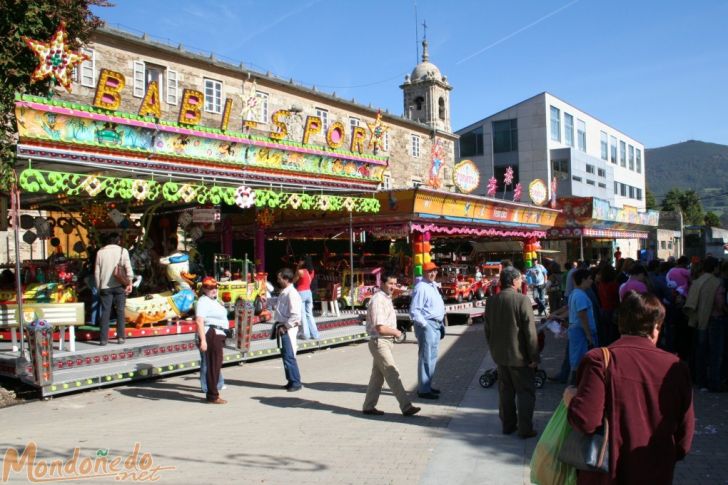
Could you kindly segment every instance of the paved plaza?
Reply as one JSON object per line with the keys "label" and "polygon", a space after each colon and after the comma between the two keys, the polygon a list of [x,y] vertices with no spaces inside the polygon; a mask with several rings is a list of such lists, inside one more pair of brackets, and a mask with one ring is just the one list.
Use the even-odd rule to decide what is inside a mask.
{"label": "paved plaza", "polygon": [[[470,326],[450,326],[442,346],[435,385],[444,391],[440,400],[415,403],[423,408],[419,416],[401,417],[394,397],[385,389],[377,407],[387,413],[383,416],[362,416],[361,407],[372,361],[365,343],[299,355],[305,390],[291,394],[279,387],[285,382],[279,358],[223,368],[227,388],[221,395],[230,402],[223,406],[203,404],[197,373],[65,396],[45,402],[38,401],[2,410],[2,448],[23,448],[31,439],[38,444],[38,458],[67,460],[79,446],[81,456],[127,457],[140,442],[139,456],[149,452],[154,467],[162,467],[157,473],[158,483],[330,484],[528,484],[528,465],[536,440],[500,435],[496,387],[485,389],[478,384],[478,376],[493,364],[485,348],[482,323]],[[677,467],[676,484],[728,484],[726,432],[728,394],[696,393],[697,432],[691,455]],[[410,340],[394,348],[406,388],[413,389],[416,382],[416,343],[410,334]],[[536,427],[541,431],[560,397],[563,386],[550,382],[537,393]],[[561,363],[564,341],[548,337],[543,355],[543,366],[552,376]],[[111,483],[119,481],[110,475],[78,483]],[[11,472],[10,483],[25,483],[28,477]]]}

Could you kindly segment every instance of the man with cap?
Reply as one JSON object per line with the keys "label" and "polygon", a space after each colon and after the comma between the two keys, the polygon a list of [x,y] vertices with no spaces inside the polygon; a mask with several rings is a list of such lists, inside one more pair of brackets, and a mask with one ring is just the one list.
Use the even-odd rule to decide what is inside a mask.
{"label": "man with cap", "polygon": [[444,332],[444,325],[445,309],[444,302],[435,281],[438,269],[435,263],[431,262],[423,264],[423,279],[416,284],[413,293],[410,308],[410,317],[413,322],[416,337],[418,341],[418,397],[425,399],[438,399],[440,391],[432,387],[432,381],[435,372],[440,339]]}

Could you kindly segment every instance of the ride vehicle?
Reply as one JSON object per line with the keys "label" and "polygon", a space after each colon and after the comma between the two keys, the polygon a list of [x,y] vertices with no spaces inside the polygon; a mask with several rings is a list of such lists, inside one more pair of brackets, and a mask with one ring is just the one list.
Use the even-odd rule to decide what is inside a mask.
{"label": "ride vehicle", "polygon": [[[341,281],[342,295],[340,299],[339,304],[343,306],[354,307],[366,307],[371,297],[381,287],[382,267],[376,267],[374,268],[363,268],[351,270],[347,269],[341,272]],[[352,274],[353,276],[353,293],[352,291]]]}
{"label": "ride vehicle", "polygon": [[455,301],[459,303],[465,300],[470,301],[474,298],[481,299],[485,297],[486,293],[484,288],[482,278],[480,281],[474,276],[469,275],[469,267],[462,265],[447,265],[442,267],[442,272],[444,276],[444,280],[441,284],[441,292],[445,301]]}

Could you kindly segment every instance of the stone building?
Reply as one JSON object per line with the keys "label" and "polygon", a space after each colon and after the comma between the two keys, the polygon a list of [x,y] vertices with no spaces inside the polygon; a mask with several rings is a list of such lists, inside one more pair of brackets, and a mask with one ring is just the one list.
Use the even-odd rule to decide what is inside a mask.
{"label": "stone building", "polygon": [[[83,51],[92,59],[83,63],[77,71],[72,94],[60,92],[64,99],[87,103],[93,98],[101,70],[109,69],[123,74],[126,81],[119,110],[134,113],[138,111],[151,81],[157,81],[161,103],[161,119],[171,121],[178,120],[184,89],[196,90],[205,94],[200,126],[220,128],[229,99],[231,103],[229,130],[265,136],[276,130],[274,115],[279,110],[287,111],[288,139],[298,142],[302,141],[308,117],[317,116],[323,124],[322,129],[309,137],[308,143],[326,146],[327,129],[337,121],[345,127],[346,139],[343,148],[348,150],[353,129],[360,126],[368,135],[369,125],[375,122],[379,110],[371,104],[367,106],[307,87],[283,79],[218,60],[212,55],[206,56],[148,38],[109,28],[101,28]],[[383,174],[381,189],[398,189],[427,185],[441,189],[450,189],[456,137],[450,129],[449,83],[429,61],[425,47],[422,63],[415,67],[411,77],[403,86],[406,106],[412,103],[421,109],[409,113],[409,118],[382,112],[382,121],[388,128],[376,155],[388,157],[389,165]],[[365,143],[364,149],[372,154],[372,145]]]}

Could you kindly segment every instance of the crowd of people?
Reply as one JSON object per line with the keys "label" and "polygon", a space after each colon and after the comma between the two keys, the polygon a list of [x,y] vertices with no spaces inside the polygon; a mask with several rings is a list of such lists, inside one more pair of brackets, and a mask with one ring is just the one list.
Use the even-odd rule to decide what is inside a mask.
{"label": "crowd of people", "polygon": [[547,266],[548,275],[541,291],[534,288],[534,298],[539,306],[538,295],[545,291],[548,295],[550,311],[557,317],[562,316],[569,326],[569,342],[561,373],[554,380],[573,383],[577,366],[586,351],[597,346],[608,346],[620,337],[616,310],[630,291],[654,295],[665,308],[665,319],[657,344],[658,348],[675,354],[690,367],[693,382],[701,391],[722,392],[728,390],[728,359],[725,354],[728,347],[728,302],[725,295],[728,284],[728,262],[711,257],[690,259],[684,256],[676,260],[663,261],[653,260],[646,264],[630,258],[618,259],[615,267],[608,262],[592,262],[574,261],[565,272],[557,262]]}

